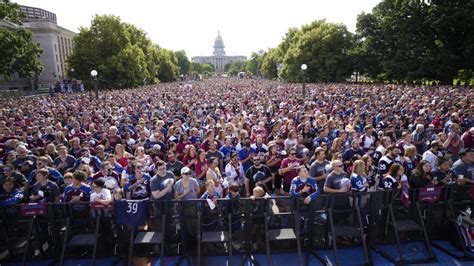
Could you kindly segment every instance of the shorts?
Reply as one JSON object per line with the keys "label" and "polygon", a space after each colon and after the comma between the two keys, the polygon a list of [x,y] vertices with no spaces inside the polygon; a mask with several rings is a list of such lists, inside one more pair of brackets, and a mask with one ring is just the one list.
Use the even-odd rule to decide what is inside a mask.
{"label": "shorts", "polygon": [[283,191],[289,193],[291,185],[289,184],[283,183]]}

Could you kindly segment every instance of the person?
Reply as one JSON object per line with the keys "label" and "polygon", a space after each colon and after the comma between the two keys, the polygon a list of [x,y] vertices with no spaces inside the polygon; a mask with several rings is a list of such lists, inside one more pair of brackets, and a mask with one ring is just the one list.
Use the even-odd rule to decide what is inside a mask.
{"label": "person", "polygon": [[92,182],[97,179],[101,178],[105,183],[105,187],[110,190],[111,194],[112,193],[117,189],[121,187],[120,182],[121,177],[112,168],[112,167],[108,161],[106,161],[100,166],[100,171],[92,176]]}
{"label": "person", "polygon": [[212,157],[208,159],[209,165],[206,175],[206,180],[213,180],[215,184],[216,190],[219,194],[223,195],[222,176],[219,166],[220,161],[219,160],[219,159],[215,157]]}
{"label": "person", "polygon": [[291,185],[289,193],[291,197],[300,197],[304,198],[304,204],[308,205],[318,197],[320,193],[320,191],[315,180],[309,177],[309,171],[305,168],[300,168],[297,176],[291,180]]}
{"label": "person", "polygon": [[243,167],[239,160],[239,155],[235,152],[230,155],[231,161],[226,165],[225,170],[226,177],[224,178],[226,179],[223,184],[224,189],[227,189],[229,184],[232,182],[236,182],[237,183],[242,187],[244,182],[245,174]]}
{"label": "person", "polygon": [[375,138],[376,137],[372,136],[373,130],[372,126],[368,125],[364,127],[364,134],[360,137],[361,145],[365,153],[373,152],[375,149]]}
{"label": "person", "polygon": [[80,170],[76,170],[73,175],[73,177],[72,184],[68,186],[64,189],[64,195],[62,201],[63,202],[89,202],[90,200],[90,196],[91,190],[90,186],[84,183],[85,180],[86,182],[86,173]]}
{"label": "person", "polygon": [[194,199],[198,198],[199,190],[199,185],[196,179],[191,177],[192,173],[191,169],[187,167],[183,167],[181,170],[181,174],[182,178],[175,183],[174,188],[174,198],[177,199],[182,199],[186,200],[190,199]]}
{"label": "person", "polygon": [[175,153],[171,151],[168,151],[168,160],[166,164],[166,167],[167,171],[172,172],[178,180],[181,178],[181,171],[184,166],[184,164],[180,161],[177,158]]}
{"label": "person", "polygon": [[436,165],[437,165],[436,169],[432,169],[431,175],[437,180],[438,184],[445,185],[451,185],[455,183],[456,181],[456,175],[452,169],[450,169],[451,165],[450,161],[445,157],[441,156],[439,157],[438,157]]}
{"label": "person", "polygon": [[205,200],[201,205],[201,209],[203,217],[203,230],[208,231],[217,231],[219,224],[219,218],[220,208],[217,199],[221,198],[221,195],[216,192],[214,182],[211,180],[207,180],[205,183],[206,190],[200,198]]}
{"label": "person", "polygon": [[448,133],[448,137],[447,139],[442,145],[443,147],[447,149],[448,154],[447,154],[449,157],[453,162],[458,160],[459,158],[459,153],[463,147],[463,142],[460,135],[461,131],[460,129],[460,125],[456,123],[452,123],[450,129],[451,127],[451,131]]}
{"label": "person", "polygon": [[49,179],[49,171],[43,167],[36,172],[36,182],[33,187],[31,195],[29,198],[31,202],[55,203],[60,201],[60,196],[61,194],[58,185],[50,180]]}
{"label": "person", "polygon": [[474,184],[474,149],[470,148],[472,149],[464,149],[459,153],[460,157],[457,161],[453,163],[452,169],[456,173],[458,181],[460,178],[464,183],[469,184]]}
{"label": "person", "polygon": [[439,151],[439,150],[442,146],[440,142],[435,140],[431,142],[431,146],[430,149],[423,153],[423,157],[422,155],[423,160],[424,160],[428,161],[432,169],[434,169],[436,166],[436,161],[439,156],[443,156],[442,155]]}
{"label": "person", "polygon": [[379,184],[379,189],[382,190],[396,190],[401,188],[401,184],[400,181],[401,177],[404,173],[404,170],[402,165],[398,163],[393,163],[390,167],[388,172],[382,179]]}
{"label": "person", "polygon": [[106,188],[105,184],[106,184],[105,180],[101,178],[93,179],[91,187],[93,192],[92,193],[90,197],[90,202],[92,203],[96,203],[104,205],[109,205],[112,201],[111,191],[110,190]]}
{"label": "person", "polygon": [[218,150],[217,149],[217,142],[215,141],[211,142],[210,141],[209,149],[206,154],[206,158],[209,160],[212,156],[213,157],[218,159],[218,165],[220,170],[223,170],[224,164],[223,166],[223,161],[224,157],[222,153]]}
{"label": "person", "polygon": [[138,200],[150,199],[152,193],[151,182],[151,178],[148,174],[143,172],[143,166],[140,162],[132,165],[133,174],[128,177],[128,182],[124,186],[124,190],[126,193],[127,199]]}
{"label": "person", "polygon": [[[155,164],[155,169],[157,170],[156,174],[152,177],[150,182],[151,190],[154,199],[165,200],[169,200],[173,199],[174,194],[173,193],[173,187],[175,180],[175,176],[170,172],[166,170],[166,165],[164,161],[159,160]],[[187,170],[190,168],[186,168],[186,172],[190,172]]]}
{"label": "person", "polygon": [[320,149],[322,148],[317,148],[315,152],[315,154],[316,160],[311,164],[309,172],[310,177],[315,179],[317,183],[318,187],[322,188],[324,186],[325,180],[329,172],[330,168],[330,163],[329,161],[325,159],[325,155],[324,150]]}
{"label": "person", "polygon": [[379,174],[379,178],[381,178],[387,174],[390,168],[394,163],[399,162],[397,156],[398,158],[399,153],[399,149],[398,147],[394,145],[389,145],[386,150],[386,154],[379,160],[378,165]]}
{"label": "person", "polygon": [[257,152],[251,145],[251,143],[250,138],[246,137],[244,140],[243,146],[238,152],[239,159],[243,167],[243,171],[246,172],[252,165],[252,161],[251,161],[253,154],[256,154]]}
{"label": "person", "polygon": [[261,182],[267,184],[267,186],[271,184],[272,180],[272,175],[271,171],[269,167],[261,163],[260,157],[258,154],[254,154],[253,157],[253,163],[254,165],[247,170],[245,174],[245,178],[244,183],[245,185],[246,197],[250,197],[250,192],[251,190],[252,192],[256,182]]}
{"label": "person", "polygon": [[297,159],[296,157],[297,153],[295,148],[294,147],[289,149],[289,156],[281,161],[280,169],[279,170],[279,174],[283,176],[283,190],[285,195],[289,195],[289,193],[291,185],[291,180],[298,175],[299,168],[301,167],[301,160]]}
{"label": "person", "polygon": [[199,149],[197,153],[197,157],[195,165],[194,164],[195,177],[198,182],[200,186],[200,191],[199,196],[203,194],[205,189],[204,184],[206,180],[206,177],[207,171],[209,167],[208,161],[206,158],[206,153],[203,149]]}
{"label": "person", "polygon": [[429,162],[425,160],[421,160],[417,166],[415,170],[414,169],[409,179],[409,183],[411,188],[422,188],[437,185],[437,179],[432,177],[431,172],[431,166]]}
{"label": "person", "polygon": [[416,148],[413,144],[405,148],[405,153],[403,159],[403,165],[407,176],[411,176],[412,171],[415,169],[418,163],[418,160],[416,154]]}
{"label": "person", "polygon": [[73,156],[68,154],[67,151],[67,147],[63,145],[62,145],[58,147],[58,154],[59,156],[55,158],[53,162],[53,166],[63,175],[67,172],[69,172],[73,169],[76,162],[76,158]]}
{"label": "person", "polygon": [[5,179],[2,184],[3,189],[3,193],[0,194],[0,206],[4,206],[18,204],[24,202],[25,198],[25,193],[18,183],[14,180],[16,179],[10,177]]}
{"label": "person", "polygon": [[[388,137],[382,137],[378,146],[375,151],[372,155],[373,160],[377,165],[379,161],[383,156],[386,152],[386,148],[391,145],[391,139]],[[407,133],[408,136],[412,136],[410,135]]]}
{"label": "person", "polygon": [[[36,168],[39,169],[44,168],[48,170],[50,179],[55,182],[59,185],[62,183],[64,178],[62,174],[56,169],[52,167],[47,166],[50,162],[49,158],[45,157],[47,156],[42,156],[37,158],[36,163]],[[28,179],[29,183],[32,185],[36,182],[35,178],[37,169],[31,171],[29,176]]]}
{"label": "person", "polygon": [[344,166],[341,160],[335,160],[331,162],[331,166],[333,170],[326,178],[324,185],[323,190],[326,193],[343,193],[348,192],[350,185],[350,179],[349,179],[347,174],[343,169]]}
{"label": "person", "polygon": [[[8,178],[14,179],[16,183],[23,188],[28,189],[29,187],[28,181],[24,175],[18,171],[16,171],[12,165],[4,165],[2,169],[4,174],[0,176],[0,183],[1,183]],[[0,188],[0,193],[2,193],[4,188]]]}
{"label": "person", "polygon": [[352,170],[352,172],[350,177],[351,185],[351,191],[354,192],[366,192],[368,189],[369,185],[367,181],[367,176],[365,170],[365,165],[364,161],[360,160],[356,160],[353,165]]}
{"label": "person", "polygon": [[345,166],[348,167],[351,163],[352,158],[356,155],[362,156],[365,154],[363,150],[360,147],[360,143],[359,139],[353,139],[351,143],[351,148],[347,149],[343,154],[343,161]]}
{"label": "person", "polygon": [[280,164],[282,159],[280,154],[277,150],[277,145],[273,142],[269,143],[268,150],[268,152],[266,156],[266,162],[265,164],[269,167],[272,174],[272,187],[275,192],[275,196],[280,196],[282,179],[278,172]]}

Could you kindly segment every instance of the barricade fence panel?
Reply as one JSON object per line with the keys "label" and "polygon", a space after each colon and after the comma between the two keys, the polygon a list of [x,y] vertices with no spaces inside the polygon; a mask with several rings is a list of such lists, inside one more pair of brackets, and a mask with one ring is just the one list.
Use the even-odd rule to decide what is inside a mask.
{"label": "barricade fence panel", "polygon": [[[474,200],[474,186],[457,186],[410,189],[407,194],[403,190],[331,194],[322,194],[306,205],[303,198],[282,197],[198,199],[161,201],[157,200],[123,200],[105,205],[94,203],[27,203],[0,207],[1,229],[2,250],[10,250],[13,258],[22,252],[15,249],[26,248],[16,243],[23,241],[32,242],[33,250],[48,242],[51,251],[50,255],[58,257],[64,252],[64,245],[76,235],[92,234],[101,243],[106,243],[106,246],[98,245],[98,256],[106,254],[110,255],[123,256],[130,251],[128,245],[139,232],[160,232],[151,239],[140,241],[161,244],[166,247],[158,253],[170,255],[194,254],[196,245],[204,241],[222,243],[222,247],[213,246],[202,254],[241,252],[251,249],[256,252],[265,250],[275,252],[295,250],[296,245],[283,243],[276,245],[267,240],[291,240],[292,233],[299,239],[303,248],[311,250],[322,248],[330,248],[345,242],[349,245],[363,245],[375,246],[381,243],[394,243],[412,238],[411,234],[395,240],[390,232],[399,230],[405,220],[410,219],[426,228],[428,240],[441,239],[451,241],[455,247],[470,249],[469,235],[472,229],[472,224]],[[133,254],[144,255],[152,254],[150,250],[134,248]],[[350,236],[362,237],[362,241],[351,242]],[[208,231],[225,232],[220,235],[207,234]],[[30,230],[29,225],[33,222],[40,225]],[[462,236],[456,238],[456,231]]]}

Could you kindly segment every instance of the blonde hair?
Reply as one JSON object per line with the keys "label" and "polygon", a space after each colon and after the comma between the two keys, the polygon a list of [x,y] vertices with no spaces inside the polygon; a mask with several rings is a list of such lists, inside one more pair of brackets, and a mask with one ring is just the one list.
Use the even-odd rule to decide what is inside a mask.
{"label": "blonde hair", "polygon": [[353,165],[352,172],[353,175],[354,173],[360,176],[364,177],[366,176],[365,169],[365,165],[364,161],[360,160],[356,160]]}
{"label": "blonde hair", "polygon": [[411,145],[405,149],[405,150],[404,156],[406,157],[410,157],[416,154],[416,147],[413,145]]}

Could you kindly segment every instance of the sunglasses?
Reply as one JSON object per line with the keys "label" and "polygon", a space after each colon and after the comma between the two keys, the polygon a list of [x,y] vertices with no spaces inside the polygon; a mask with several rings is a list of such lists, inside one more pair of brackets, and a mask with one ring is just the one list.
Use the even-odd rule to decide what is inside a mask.
{"label": "sunglasses", "polygon": [[290,155],[296,155],[296,153],[290,153]]}
{"label": "sunglasses", "polygon": [[182,174],[184,175],[191,175],[191,172],[186,172],[184,173]]}

